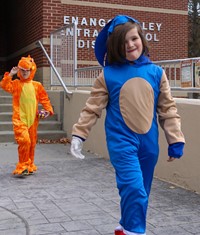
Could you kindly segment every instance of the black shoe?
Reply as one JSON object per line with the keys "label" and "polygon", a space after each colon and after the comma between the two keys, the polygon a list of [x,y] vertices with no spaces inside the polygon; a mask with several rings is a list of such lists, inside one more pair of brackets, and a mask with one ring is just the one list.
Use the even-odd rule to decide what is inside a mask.
{"label": "black shoe", "polygon": [[27,176],[25,175],[29,175],[28,169],[25,169],[20,175]]}

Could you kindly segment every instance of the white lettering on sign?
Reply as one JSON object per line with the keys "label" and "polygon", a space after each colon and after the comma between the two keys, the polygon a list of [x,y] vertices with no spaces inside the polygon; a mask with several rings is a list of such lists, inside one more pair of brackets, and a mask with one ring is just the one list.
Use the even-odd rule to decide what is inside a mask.
{"label": "white lettering on sign", "polygon": [[97,26],[103,27],[107,24],[106,23],[110,21],[110,20],[101,19],[91,18],[88,19],[84,17],[82,18],[71,16],[64,16],[64,24],[69,24],[74,23],[78,25],[92,26],[96,27]]}
{"label": "white lettering on sign", "polygon": [[156,42],[156,41],[160,41],[157,39],[157,34],[154,34],[149,33],[145,34],[145,36],[147,41],[152,41],[152,40]]}
{"label": "white lettering on sign", "polygon": [[[110,20],[111,19],[107,20],[103,19],[82,17],[74,16],[64,16],[64,24],[70,24],[75,23],[77,26],[77,36],[82,38],[78,40],[78,48],[94,48],[95,40],[91,41],[87,39],[87,40],[82,39],[85,38],[95,38],[98,36],[99,32]],[[159,42],[159,39],[158,34],[161,30],[162,23],[155,22],[151,22],[147,23],[148,22],[142,22],[141,25],[143,30],[146,32],[145,35],[147,41],[158,42]],[[73,35],[73,29],[66,29],[66,35]],[[96,27],[100,27],[99,31],[98,29],[97,31]]]}
{"label": "white lettering on sign", "polygon": [[89,49],[90,47],[93,48],[94,48],[95,42],[95,40],[91,42],[92,41],[86,40],[87,41],[83,40],[78,40],[77,44],[78,42],[78,48],[85,48],[85,47]]}
{"label": "white lettering on sign", "polygon": [[157,30],[155,31],[160,31],[161,27],[162,24],[160,23],[154,23],[150,22],[152,23],[146,23],[144,22],[140,25],[142,25],[142,29],[145,30],[153,31]]}

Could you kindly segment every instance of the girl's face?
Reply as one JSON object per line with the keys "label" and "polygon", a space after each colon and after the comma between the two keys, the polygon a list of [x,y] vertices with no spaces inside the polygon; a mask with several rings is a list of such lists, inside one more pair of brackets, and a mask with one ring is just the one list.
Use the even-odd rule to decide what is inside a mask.
{"label": "girl's face", "polygon": [[138,33],[137,27],[135,27],[128,31],[125,37],[125,47],[126,59],[130,61],[133,61],[138,59],[142,53],[143,51],[143,46],[142,41]]}
{"label": "girl's face", "polygon": [[30,75],[30,70],[26,70],[19,68],[19,71],[21,75],[24,79],[28,79]]}

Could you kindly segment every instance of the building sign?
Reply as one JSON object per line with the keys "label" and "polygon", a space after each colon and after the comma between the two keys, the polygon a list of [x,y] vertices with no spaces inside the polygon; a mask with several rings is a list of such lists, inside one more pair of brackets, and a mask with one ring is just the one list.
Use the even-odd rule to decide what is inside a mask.
{"label": "building sign", "polygon": [[182,61],[181,64],[181,87],[192,87],[193,75],[193,65],[192,60],[188,60],[186,61]]}
{"label": "building sign", "polygon": [[[99,18],[92,18],[72,16],[64,16],[64,24],[70,24],[75,23],[77,26],[78,46],[78,48],[94,48],[95,42],[96,36],[97,38],[99,31],[111,20],[106,20],[102,18],[98,19]],[[158,42],[159,40],[158,34],[161,30],[162,23],[156,22],[151,22],[149,23],[143,22],[141,23],[143,30],[147,32],[146,33],[145,35],[148,42],[149,41]],[[66,32],[67,36],[72,35],[73,35],[73,30],[69,28]],[[95,40],[91,40],[92,37]]]}
{"label": "building sign", "polygon": [[197,60],[195,64],[195,87],[200,87],[200,60]]}

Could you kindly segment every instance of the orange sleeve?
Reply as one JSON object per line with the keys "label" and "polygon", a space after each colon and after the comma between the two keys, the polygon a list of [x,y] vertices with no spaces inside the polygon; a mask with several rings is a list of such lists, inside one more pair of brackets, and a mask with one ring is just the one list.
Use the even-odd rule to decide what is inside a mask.
{"label": "orange sleeve", "polygon": [[10,93],[13,93],[13,83],[12,78],[13,77],[9,76],[9,72],[5,72],[4,76],[1,82],[0,83],[1,88]]}
{"label": "orange sleeve", "polygon": [[39,104],[40,102],[45,110],[50,112],[50,115],[53,115],[54,113],[53,108],[51,104],[50,100],[46,91],[41,83],[37,83],[39,84],[38,89],[38,94],[39,92],[38,96]]}

